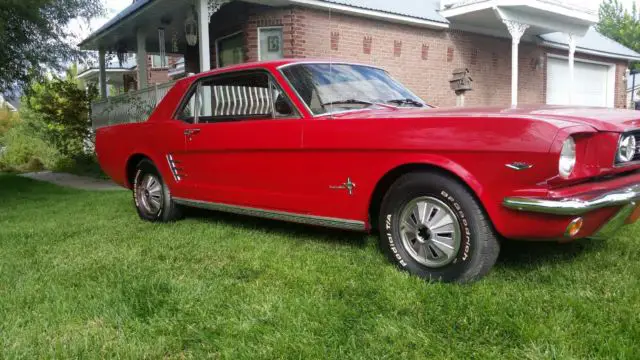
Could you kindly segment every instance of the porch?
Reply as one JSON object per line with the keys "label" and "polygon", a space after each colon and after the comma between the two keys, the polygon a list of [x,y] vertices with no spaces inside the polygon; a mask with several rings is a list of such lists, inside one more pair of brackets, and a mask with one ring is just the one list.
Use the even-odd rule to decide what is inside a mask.
{"label": "porch", "polygon": [[[566,85],[553,91],[563,92],[562,103],[572,104],[575,80],[575,55],[582,39],[597,20],[597,7],[575,0],[444,0],[435,3],[433,10],[422,5],[364,1],[365,8],[333,0],[197,0],[183,1],[161,0],[138,0],[82,43],[80,48],[99,51],[99,79],[101,100],[94,104],[92,119],[95,127],[118,123],[141,121],[165,95],[171,84],[150,86],[148,80],[149,67],[146,59],[150,55],[182,54],[185,59],[176,70],[188,75],[240,62],[274,59],[285,57],[306,57],[306,52],[300,51],[313,42],[327,47],[313,52],[349,61],[362,61],[352,53],[333,55],[334,28],[327,22],[327,33],[292,33],[287,30],[302,26],[291,19],[295,10],[306,9],[327,14],[326,21],[332,22],[331,14],[343,14],[410,26],[413,32],[435,32],[459,30],[465,33],[472,33],[511,39],[511,105],[517,105],[518,101],[520,59],[519,46],[521,41],[551,47],[544,37],[551,34],[566,41],[566,48],[555,48],[566,65],[568,75]],[[137,89],[110,99],[107,95],[107,82],[106,57],[109,52],[120,57],[132,54],[136,55]],[[276,14],[283,21],[270,23],[270,14]],[[311,39],[323,38],[320,42]]]}
{"label": "porch", "polygon": [[[100,99],[92,104],[92,122],[94,128],[121,123],[144,121],[175,83],[170,77],[179,77],[194,73],[211,70],[211,45],[209,39],[210,18],[228,1],[222,0],[204,0],[184,1],[162,0],[136,0],[126,9],[80,44],[81,49],[98,51],[99,66],[90,75],[97,77]],[[113,96],[108,90],[117,74],[106,65],[108,56],[129,62],[133,59],[135,69],[128,71],[136,75],[135,89]],[[155,85],[150,80],[153,75],[149,65],[154,63],[152,57],[164,63],[155,66],[167,70],[167,79],[155,79]],[[178,54],[190,59],[191,68],[186,64],[184,59],[170,67],[166,60],[170,54]]]}
{"label": "porch", "polygon": [[502,37],[509,36],[512,42],[511,65],[511,104],[515,107],[518,103],[519,77],[519,48],[521,41],[535,42],[543,35],[552,34],[566,38],[568,54],[566,58],[568,71],[568,81],[563,89],[566,95],[564,102],[568,105],[574,104],[573,97],[575,86],[575,55],[578,44],[598,20],[598,5],[590,2],[575,0],[442,0],[441,5],[441,14],[449,20],[454,28]]}

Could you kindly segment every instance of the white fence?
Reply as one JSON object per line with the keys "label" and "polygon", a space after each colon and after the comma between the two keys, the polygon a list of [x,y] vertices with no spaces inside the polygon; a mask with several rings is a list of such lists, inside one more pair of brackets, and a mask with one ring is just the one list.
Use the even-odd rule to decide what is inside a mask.
{"label": "white fence", "polygon": [[163,99],[174,84],[174,81],[135,91],[131,91],[127,93],[96,102],[92,103],[92,125],[94,129],[106,126],[125,123],[144,122],[162,99]]}

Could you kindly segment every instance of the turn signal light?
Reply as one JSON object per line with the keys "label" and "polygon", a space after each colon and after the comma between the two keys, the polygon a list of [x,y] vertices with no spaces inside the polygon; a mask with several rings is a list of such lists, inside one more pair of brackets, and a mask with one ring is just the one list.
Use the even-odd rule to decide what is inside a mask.
{"label": "turn signal light", "polygon": [[578,217],[570,222],[566,230],[566,236],[572,238],[578,235],[584,224],[584,221],[582,217]]}

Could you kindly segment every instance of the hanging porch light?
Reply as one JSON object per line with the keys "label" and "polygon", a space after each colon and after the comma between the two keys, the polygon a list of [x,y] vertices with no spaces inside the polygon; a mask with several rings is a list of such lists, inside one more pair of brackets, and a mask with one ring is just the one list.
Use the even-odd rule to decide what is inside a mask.
{"label": "hanging porch light", "polygon": [[192,11],[190,11],[185,22],[185,35],[188,46],[195,46],[198,41],[198,26],[197,22],[195,18],[195,7],[192,6]]}

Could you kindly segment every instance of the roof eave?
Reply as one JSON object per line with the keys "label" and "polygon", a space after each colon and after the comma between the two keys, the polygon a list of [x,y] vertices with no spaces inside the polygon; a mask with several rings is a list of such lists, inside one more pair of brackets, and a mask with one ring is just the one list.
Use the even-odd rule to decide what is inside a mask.
{"label": "roof eave", "polygon": [[449,28],[449,21],[443,22],[421,18],[391,13],[383,11],[367,9],[346,5],[332,3],[320,0],[288,0],[291,4],[322,9],[330,9],[337,12],[355,15],[401,23],[437,29],[445,29]]}
{"label": "roof eave", "polygon": [[[120,14],[117,15],[100,28],[91,34],[85,39],[81,41],[78,45],[79,48],[83,50],[94,50],[87,47],[91,43],[100,38],[113,29],[113,27],[127,20],[140,14],[143,9],[147,7],[154,2],[154,0],[150,0],[146,2],[133,9],[128,13],[121,18],[116,20],[116,19]],[[129,8],[122,11],[126,12]]]}
{"label": "roof eave", "polygon": [[[630,56],[622,54],[611,53],[607,52],[590,49],[580,48],[582,47],[577,47],[575,52],[586,54],[599,56],[608,58],[624,60],[631,61],[640,61],[640,54],[637,56]],[[552,48],[564,50],[569,50],[568,45],[553,42],[544,40],[545,41],[540,42],[540,45]]]}

